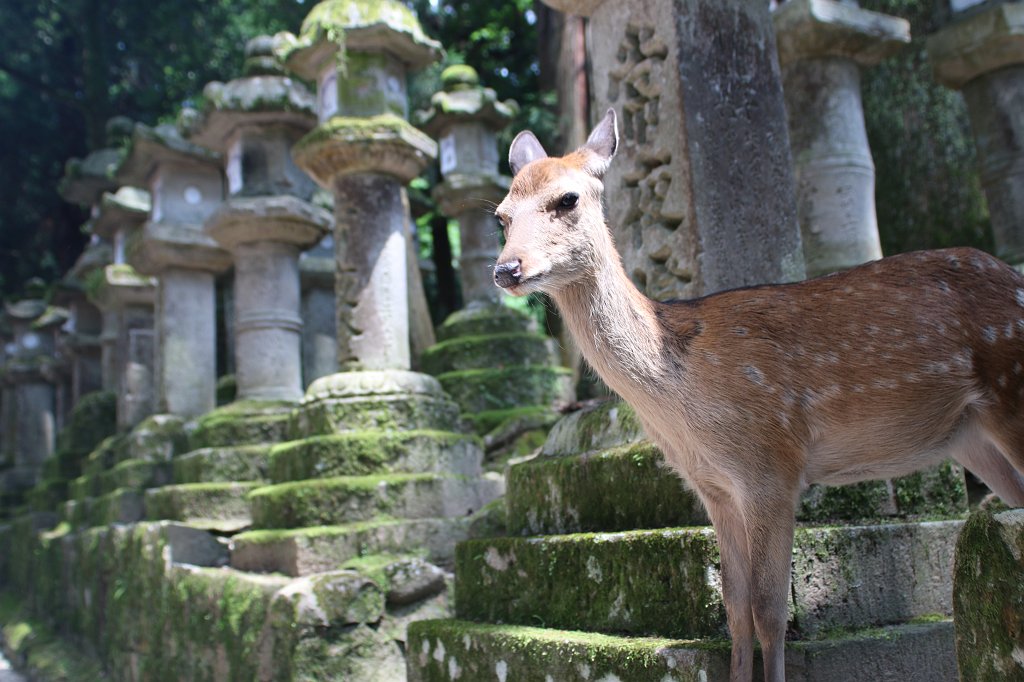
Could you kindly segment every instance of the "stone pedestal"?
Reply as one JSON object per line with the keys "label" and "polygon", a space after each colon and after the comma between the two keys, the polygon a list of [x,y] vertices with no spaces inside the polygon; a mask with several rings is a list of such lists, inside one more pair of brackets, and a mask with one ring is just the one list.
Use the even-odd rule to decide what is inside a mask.
{"label": "stone pedestal", "polygon": [[316,124],[314,97],[303,85],[285,76],[274,57],[272,38],[263,35],[248,42],[245,76],[226,83],[212,82],[204,90],[209,105],[189,127],[190,139],[225,155],[229,197],[223,206],[206,221],[205,232],[233,255],[235,266],[234,299],[234,347],[238,400],[297,400],[302,397],[300,290],[298,266],[299,253],[321,241],[331,223],[329,214],[309,202],[316,185],[291,162],[290,147]]}
{"label": "stone pedestal", "polygon": [[333,229],[332,233],[323,238],[316,246],[300,255],[299,265],[301,292],[301,314],[303,321],[302,350],[303,382],[304,389],[317,379],[338,371],[337,317],[335,299],[335,263]]}
{"label": "stone pedestal", "polygon": [[613,106],[621,117],[620,149],[605,178],[607,216],[628,275],[652,298],[687,298],[738,286],[803,279],[805,273],[795,200],[795,187],[773,27],[767,3],[713,0],[645,0],[627,3],[604,1],[590,14],[589,37],[592,83],[591,115],[596,119]]}
{"label": "stone pedestal", "polygon": [[963,91],[978,153],[982,182],[988,204],[996,246],[996,255],[1014,265],[1024,264],[1024,5],[1017,2],[996,3],[964,18],[955,18],[951,24],[929,38],[928,49],[936,79],[945,86]]}
{"label": "stone pedestal", "polygon": [[122,187],[116,193],[104,195],[98,215],[93,223],[94,233],[109,240],[114,246],[114,263],[106,267],[97,285],[89,290],[90,297],[103,312],[103,331],[102,335],[104,386],[117,393],[117,423],[120,430],[130,429],[154,412],[155,407],[154,340],[154,311],[157,283],[155,279],[140,274],[126,262],[126,246],[142,226],[152,208],[149,193],[134,187]]}
{"label": "stone pedestal", "polygon": [[218,208],[224,196],[219,155],[184,141],[173,126],[163,126],[153,129],[139,125],[134,132],[128,157],[119,169],[117,179],[126,184],[147,185],[152,197],[152,207],[149,218],[140,231],[132,236],[126,248],[129,263],[142,274],[156,276],[159,282],[156,309],[156,344],[157,410],[185,417],[195,416],[212,410],[215,405],[216,359],[216,340],[214,275],[230,267],[230,255],[203,233],[203,224]]}
{"label": "stone pedestal", "polygon": [[875,172],[865,128],[860,88],[860,68],[873,66],[910,42],[908,21],[870,11],[834,0],[790,0],[773,12],[789,122],[790,139],[797,182],[797,204],[808,276],[818,276],[882,257],[874,199]]}

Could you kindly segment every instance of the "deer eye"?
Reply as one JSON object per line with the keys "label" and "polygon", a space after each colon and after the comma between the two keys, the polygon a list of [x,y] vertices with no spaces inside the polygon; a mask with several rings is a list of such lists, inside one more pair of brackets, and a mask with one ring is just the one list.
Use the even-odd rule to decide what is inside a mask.
{"label": "deer eye", "polygon": [[558,204],[559,208],[564,209],[569,209],[573,208],[577,205],[579,198],[578,193],[572,192],[568,192],[561,197]]}

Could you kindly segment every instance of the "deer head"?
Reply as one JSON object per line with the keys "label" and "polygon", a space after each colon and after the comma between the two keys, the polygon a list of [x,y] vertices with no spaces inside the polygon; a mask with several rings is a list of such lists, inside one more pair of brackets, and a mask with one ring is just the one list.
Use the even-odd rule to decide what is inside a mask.
{"label": "deer head", "polygon": [[494,270],[495,283],[513,295],[525,295],[532,292],[556,293],[565,287],[586,278],[600,258],[611,251],[611,235],[604,221],[602,205],[603,177],[618,146],[618,132],[615,112],[610,108],[602,121],[596,126],[583,147],[561,158],[549,157],[533,133],[525,130],[515,137],[510,148],[509,159],[514,178],[509,193],[495,211],[504,232],[505,244]]}

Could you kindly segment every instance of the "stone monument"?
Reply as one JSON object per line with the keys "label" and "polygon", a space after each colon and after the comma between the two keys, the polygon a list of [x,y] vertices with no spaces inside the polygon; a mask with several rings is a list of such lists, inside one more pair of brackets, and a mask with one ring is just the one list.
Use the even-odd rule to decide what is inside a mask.
{"label": "stone monument", "polygon": [[852,3],[835,0],[791,0],[779,6],[773,16],[789,124],[790,140],[797,182],[797,205],[808,277],[822,275],[882,257],[874,199],[875,172],[866,133],[860,87],[860,69],[876,65],[910,42],[909,24],[906,20],[862,9]]}

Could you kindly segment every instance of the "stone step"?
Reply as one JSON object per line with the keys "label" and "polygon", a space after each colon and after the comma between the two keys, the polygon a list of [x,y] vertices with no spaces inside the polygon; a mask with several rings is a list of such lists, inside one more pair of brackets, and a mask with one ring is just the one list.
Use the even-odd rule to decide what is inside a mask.
{"label": "stone step", "polygon": [[475,437],[447,431],[419,430],[402,432],[379,430],[366,430],[314,437],[276,445],[271,451],[269,467],[269,480],[274,483],[337,476],[357,476],[387,473],[448,473],[470,476],[480,475],[483,456],[482,443]]}
{"label": "stone step", "polygon": [[175,483],[199,483],[266,480],[271,447],[268,443],[259,445],[225,446],[198,449],[177,457],[173,461],[173,478]]}
{"label": "stone step", "polygon": [[126,488],[115,490],[103,495],[77,500],[70,500],[64,503],[61,512],[61,520],[67,521],[72,527],[101,526],[116,523],[131,523],[141,520],[144,515],[143,495],[139,490]]}
{"label": "stone step", "polygon": [[369,521],[342,525],[280,530],[254,530],[241,533],[232,537],[231,564],[234,568],[247,571],[280,573],[291,577],[335,570],[347,560],[371,554],[408,552],[411,548],[421,552],[426,560],[448,566],[453,562],[455,544],[467,538],[467,524],[465,519],[447,519],[443,518],[409,519],[382,518]]}
{"label": "stone step", "polygon": [[495,368],[539,366],[555,366],[561,363],[554,339],[538,333],[522,332],[504,332],[504,333],[457,337],[437,343],[423,351],[420,361],[423,372],[437,376],[448,372],[491,367]]}
{"label": "stone step", "polygon": [[[409,626],[407,647],[408,682],[449,682],[453,680],[505,680],[517,682],[613,682],[715,682],[729,678],[729,643],[725,640],[679,641],[649,638],[633,638],[523,626],[482,624],[451,619],[415,622]],[[842,633],[828,640],[811,642],[786,642],[786,678],[788,682],[861,682],[868,680],[911,682],[954,682],[958,679],[953,647],[953,626],[948,620]],[[759,653],[755,665],[754,679],[763,679]]]}
{"label": "stone step", "polygon": [[[456,550],[456,615],[471,620],[585,629],[604,632],[695,638],[724,636],[726,630],[718,550],[711,527],[521,538],[495,538],[462,542]],[[864,627],[904,622],[920,616],[951,613],[951,581],[954,547],[962,521],[866,526],[803,528],[796,530],[790,608],[790,631],[808,639],[834,628]]]}
{"label": "stone step", "polygon": [[404,518],[465,517],[479,509],[503,492],[503,480],[499,477],[472,478],[438,474],[389,474],[373,476],[324,478],[284,483],[258,488],[249,495],[254,527],[260,529],[309,527],[323,525],[336,525],[369,520],[382,515]]}
{"label": "stone step", "polygon": [[531,366],[464,370],[444,373],[437,377],[444,389],[461,408],[463,412],[474,413],[530,405],[546,405],[569,404],[574,398],[572,370],[562,367]]}
{"label": "stone step", "polygon": [[172,520],[186,522],[191,525],[226,532],[234,532],[251,525],[251,517],[247,494],[259,486],[259,482],[235,482],[231,483],[195,483],[171,485],[145,490],[145,518],[152,520]]}
{"label": "stone step", "polygon": [[[709,523],[699,500],[664,463],[662,452],[647,440],[628,445],[572,456],[539,456],[509,468],[507,494],[509,533],[516,535],[540,535],[655,528]],[[967,513],[967,501],[962,468],[949,461],[936,467],[901,478],[884,481],[869,481],[842,487],[812,486],[803,496],[796,517],[803,522],[880,522],[897,519],[956,517]]]}
{"label": "stone step", "polygon": [[196,450],[211,447],[220,447],[281,442],[288,439],[289,428],[291,417],[296,405],[287,401],[264,401],[248,400],[234,402],[216,409],[200,417],[189,437],[190,450]]}
{"label": "stone step", "polygon": [[98,477],[100,491],[104,494],[120,488],[141,489],[165,485],[171,482],[170,467],[169,463],[138,459],[128,459],[117,463],[114,467],[101,473]]}
{"label": "stone step", "polygon": [[490,335],[512,332],[536,332],[538,326],[536,321],[520,312],[502,304],[493,305],[473,305],[451,314],[437,330],[437,340],[441,342],[458,337]]}

